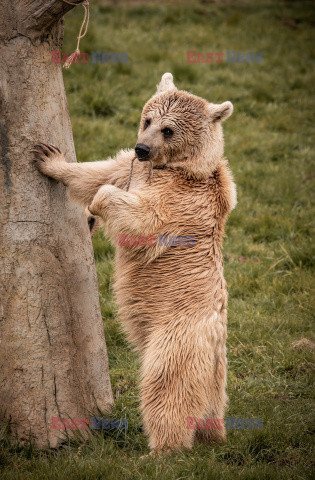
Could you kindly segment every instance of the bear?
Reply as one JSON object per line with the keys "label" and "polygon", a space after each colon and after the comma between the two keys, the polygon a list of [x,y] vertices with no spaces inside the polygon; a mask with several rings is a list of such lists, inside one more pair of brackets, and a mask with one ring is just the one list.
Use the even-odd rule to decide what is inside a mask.
{"label": "bear", "polygon": [[222,122],[232,114],[233,106],[229,100],[217,105],[175,87],[172,74],[167,73],[162,76],[156,92],[144,106],[141,117],[137,143],[134,149],[122,150],[113,158],[103,161],[80,163],[67,163],[59,148],[49,144],[40,144],[34,147],[36,166],[40,172],[66,185],[72,198],[88,209],[91,215],[101,219],[106,233],[116,248],[114,293],[118,304],[121,323],[129,341],[139,353],[141,362],[141,408],[144,428],[152,452],[159,453],[193,448],[194,440],[207,443],[224,441],[226,433],[223,419],[227,401],[226,384],[227,288],[223,273],[222,240],[226,219],[237,203],[235,183],[224,154]]}

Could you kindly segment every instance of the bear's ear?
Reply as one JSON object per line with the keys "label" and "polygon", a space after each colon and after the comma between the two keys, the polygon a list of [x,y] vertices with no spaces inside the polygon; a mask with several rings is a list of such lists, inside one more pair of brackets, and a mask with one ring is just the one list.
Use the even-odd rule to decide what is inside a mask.
{"label": "bear's ear", "polygon": [[173,75],[170,73],[165,73],[162,77],[160,82],[157,86],[157,93],[161,93],[167,91],[167,90],[176,89],[176,88],[173,81]]}
{"label": "bear's ear", "polygon": [[223,121],[230,117],[233,112],[233,104],[229,101],[227,101],[221,104],[209,104],[208,107],[212,121],[216,122],[219,121]]}

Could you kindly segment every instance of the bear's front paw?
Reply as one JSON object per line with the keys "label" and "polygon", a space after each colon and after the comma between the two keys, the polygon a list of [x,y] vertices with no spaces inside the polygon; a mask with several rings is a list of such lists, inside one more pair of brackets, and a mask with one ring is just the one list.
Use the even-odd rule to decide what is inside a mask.
{"label": "bear's front paw", "polygon": [[93,215],[98,215],[103,217],[106,216],[106,212],[115,193],[118,190],[117,187],[110,185],[103,185],[98,191],[95,195],[91,204],[88,208],[89,212]]}
{"label": "bear's front paw", "polygon": [[32,153],[35,153],[34,157],[33,162],[39,171],[48,176],[53,176],[54,172],[54,167],[56,163],[65,162],[65,157],[58,148],[50,144],[45,144],[41,143],[33,147]]}

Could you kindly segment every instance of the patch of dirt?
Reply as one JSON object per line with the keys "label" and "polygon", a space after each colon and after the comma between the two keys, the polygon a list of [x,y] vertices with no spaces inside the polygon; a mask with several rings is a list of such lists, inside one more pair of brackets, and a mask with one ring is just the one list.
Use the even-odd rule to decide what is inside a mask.
{"label": "patch of dirt", "polygon": [[314,350],[315,348],[315,343],[306,338],[302,338],[302,339],[295,341],[291,344],[291,348],[297,350]]}

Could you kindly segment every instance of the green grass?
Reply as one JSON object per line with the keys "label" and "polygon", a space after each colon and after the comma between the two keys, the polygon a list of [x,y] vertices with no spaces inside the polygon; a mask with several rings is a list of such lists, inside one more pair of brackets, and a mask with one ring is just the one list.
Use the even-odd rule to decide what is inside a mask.
{"label": "green grass", "polygon": [[[310,2],[239,2],[216,4],[206,0],[194,2],[139,4],[116,8],[99,2],[91,6],[91,19],[87,35],[81,42],[81,51],[128,52],[128,64],[75,64],[64,74],[78,161],[92,161],[112,155],[121,148],[135,146],[141,110],[164,72],[172,71],[177,86],[217,103],[229,100],[234,103],[234,114],[225,124],[225,152],[235,176],[238,189],[238,205],[228,221],[224,243],[225,273],[229,290],[228,382],[229,408],[227,415],[243,418],[263,418],[263,430],[230,430],[226,445],[210,447],[197,446],[191,451],[160,459],[139,457],[148,453],[147,441],[142,431],[138,389],[139,363],[120,330],[111,290],[113,248],[100,232],[94,240],[101,306],[108,349],[111,379],[115,398],[114,418],[128,417],[129,430],[91,436],[88,442],[78,438],[56,452],[35,452],[31,446],[22,447],[9,441],[6,432],[2,431],[0,457],[2,479],[217,479],[306,479],[312,477],[312,414],[312,351],[292,349],[291,343],[304,337],[314,340],[312,329],[312,299],[314,248],[312,240],[314,172],[312,128],[314,121],[314,4]],[[202,52],[263,52],[263,64],[186,64],[186,50]],[[73,52],[82,17],[82,9],[77,8],[66,16],[64,51]]]}

